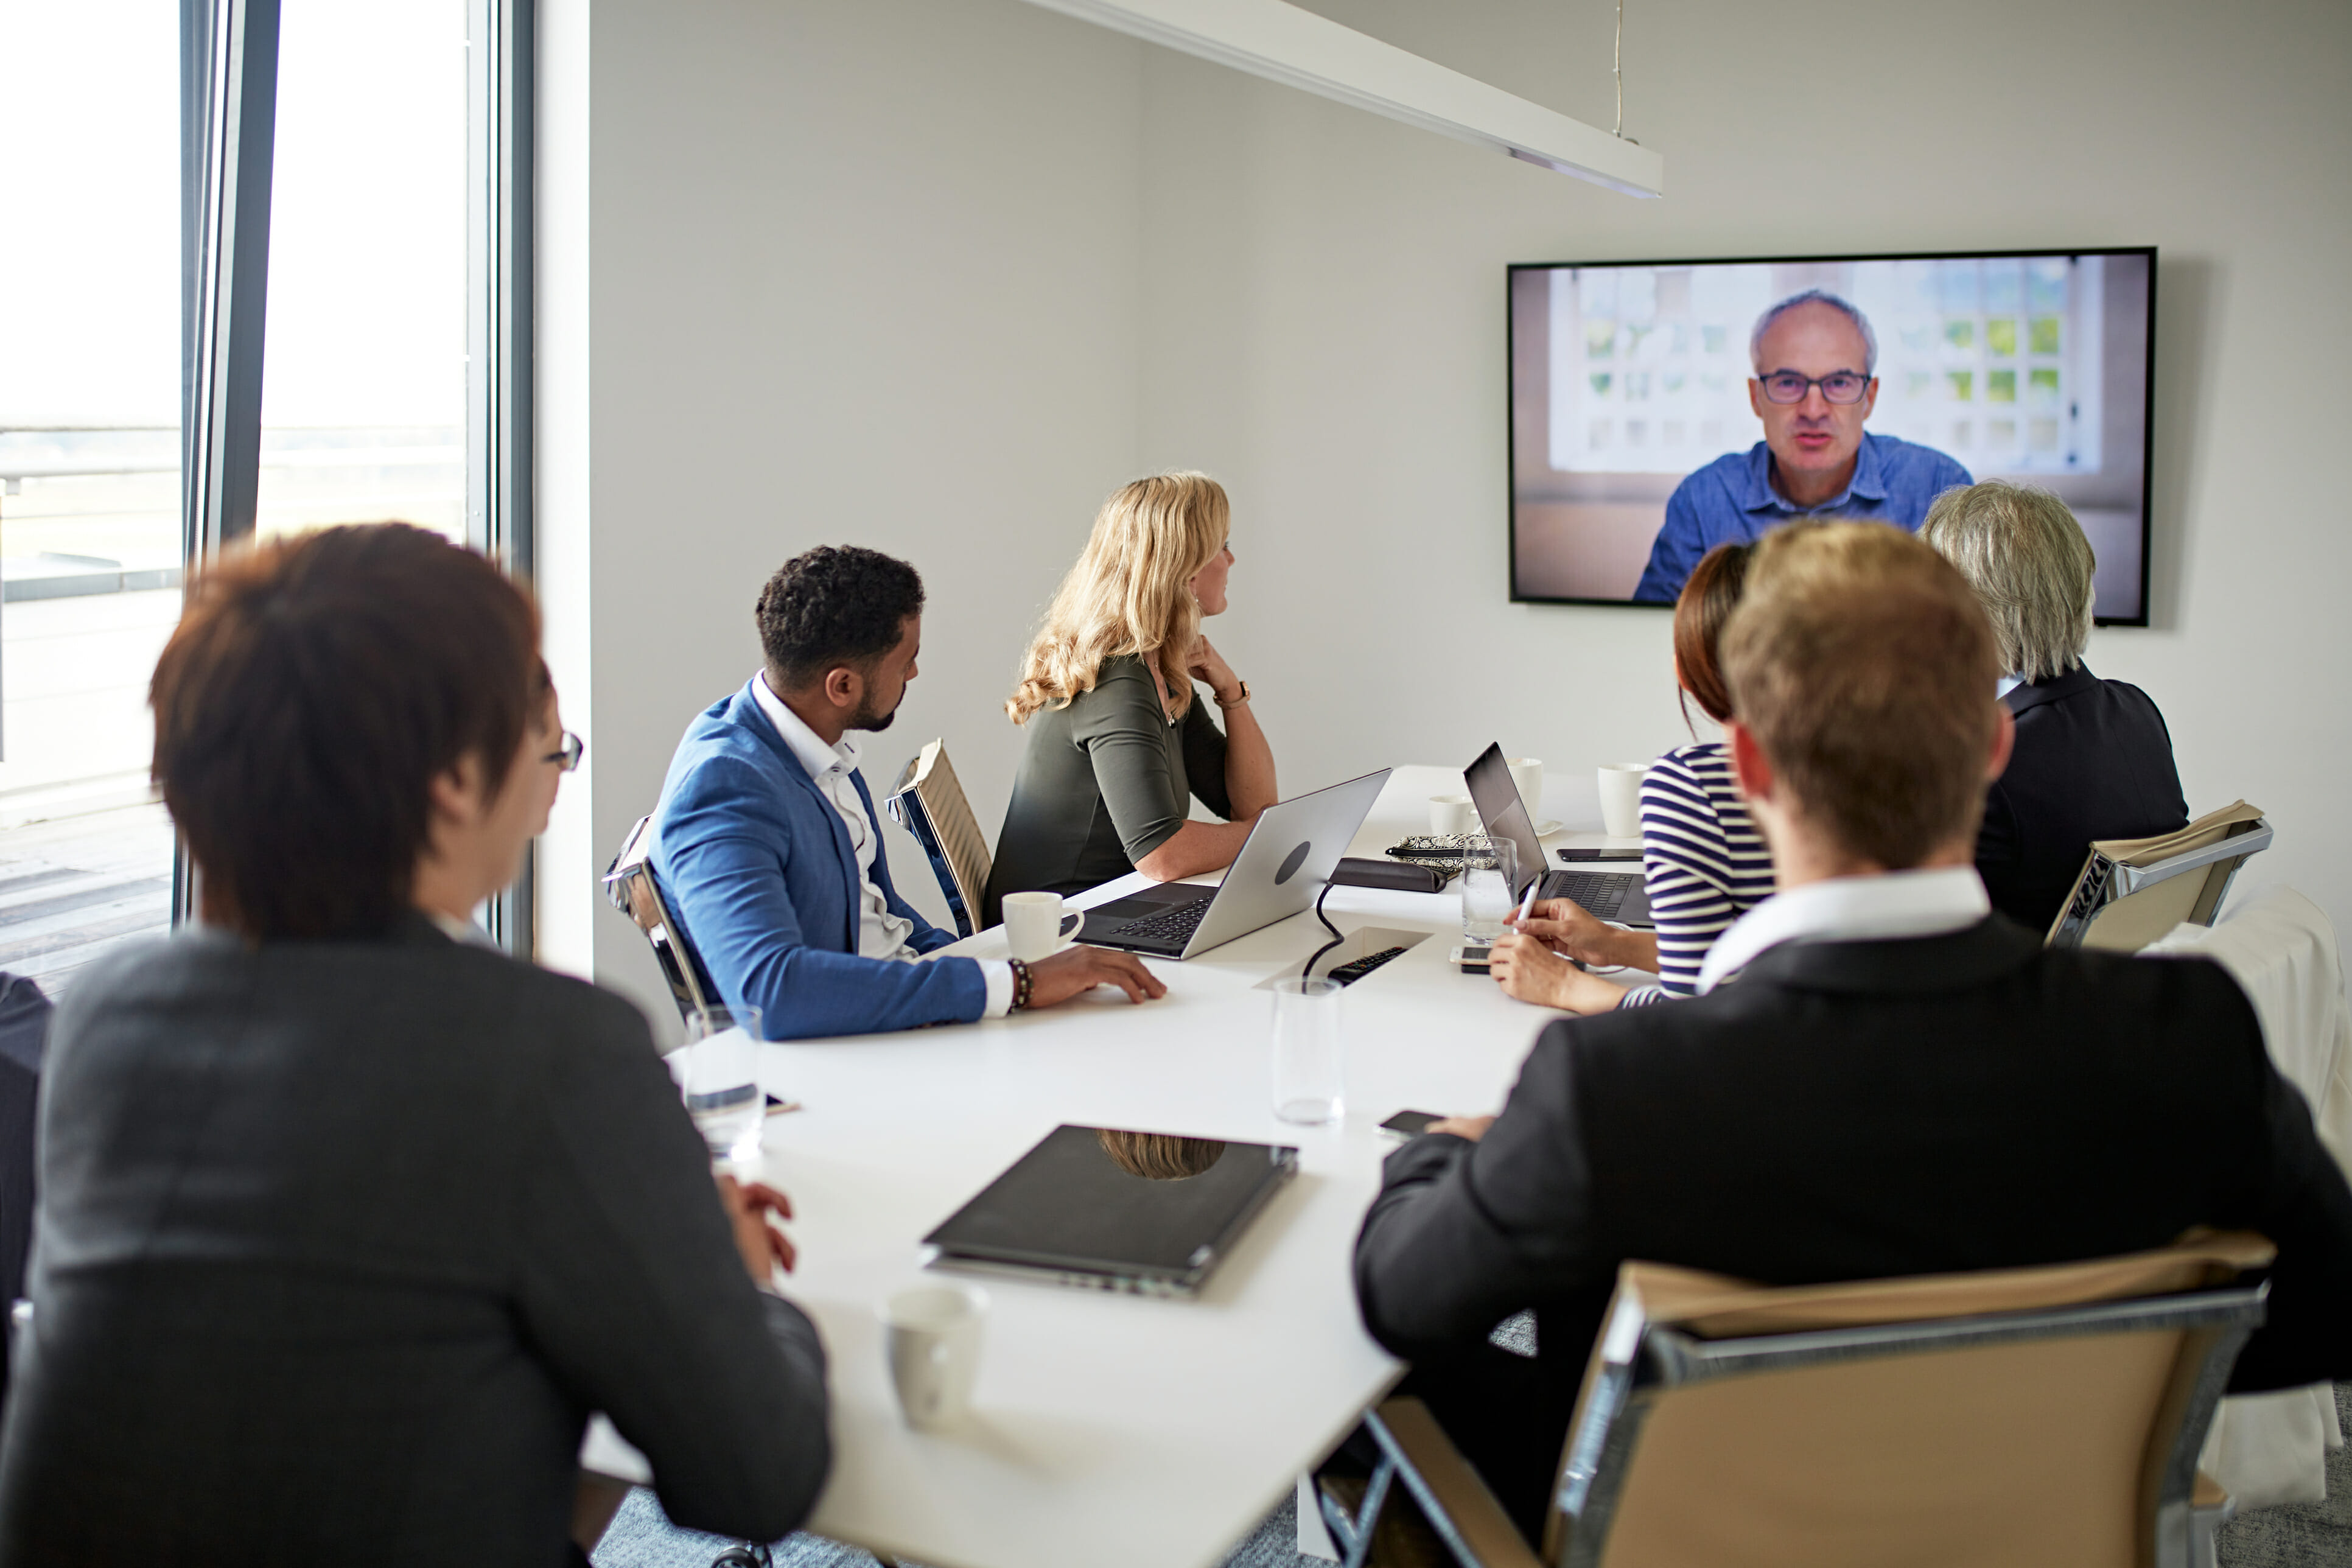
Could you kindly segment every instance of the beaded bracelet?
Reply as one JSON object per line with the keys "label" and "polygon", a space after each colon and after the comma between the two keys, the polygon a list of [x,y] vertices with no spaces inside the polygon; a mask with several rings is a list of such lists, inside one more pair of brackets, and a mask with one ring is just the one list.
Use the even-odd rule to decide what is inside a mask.
{"label": "beaded bracelet", "polygon": [[1008,960],[1013,981],[1013,995],[1009,1011],[1023,1011],[1030,1007],[1032,993],[1032,981],[1030,966],[1023,961]]}

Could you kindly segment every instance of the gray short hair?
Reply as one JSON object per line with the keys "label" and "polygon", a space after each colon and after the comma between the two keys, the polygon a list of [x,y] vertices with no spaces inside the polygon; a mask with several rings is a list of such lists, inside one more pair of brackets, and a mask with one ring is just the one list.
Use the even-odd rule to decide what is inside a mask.
{"label": "gray short hair", "polygon": [[1859,331],[1865,347],[1864,375],[1874,374],[1878,350],[1876,336],[1867,318],[1852,303],[1833,292],[1816,288],[1803,290],[1782,300],[1759,315],[1751,332],[1750,348],[1751,365],[1760,374],[1764,368],[1760,363],[1761,341],[1769,328],[1783,315],[1799,307],[1815,303],[1825,305],[1846,316]]}
{"label": "gray short hair", "polygon": [[1945,490],[1932,504],[1919,531],[1922,538],[1957,567],[1977,593],[1990,618],[2006,670],[2036,684],[2078,666],[2093,626],[2095,553],[2074,514],[2058,496],[2043,489],[1998,479]]}

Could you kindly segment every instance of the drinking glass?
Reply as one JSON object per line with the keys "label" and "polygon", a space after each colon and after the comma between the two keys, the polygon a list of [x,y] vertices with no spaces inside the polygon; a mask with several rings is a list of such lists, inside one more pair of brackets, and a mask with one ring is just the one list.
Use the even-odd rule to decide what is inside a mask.
{"label": "drinking glass", "polygon": [[1507,837],[1474,837],[1465,840],[1461,896],[1463,931],[1465,942],[1489,945],[1506,931],[1506,918],[1516,910],[1517,886],[1515,843]]}
{"label": "drinking glass", "polygon": [[670,1059],[688,1110],[715,1162],[752,1163],[760,1157],[764,1126],[764,1100],[756,1074],[761,1014],[757,1007],[709,1005],[688,1016],[685,1044]]}
{"label": "drinking glass", "polygon": [[1339,1019],[1341,984],[1329,980],[1290,977],[1273,985],[1273,1109],[1281,1121],[1302,1124],[1320,1124],[1339,1120],[1344,1114],[1344,1067]]}

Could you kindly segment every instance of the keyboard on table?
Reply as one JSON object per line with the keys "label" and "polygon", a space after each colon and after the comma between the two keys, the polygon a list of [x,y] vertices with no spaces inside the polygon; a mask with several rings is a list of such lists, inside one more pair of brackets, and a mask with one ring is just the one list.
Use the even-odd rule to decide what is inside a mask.
{"label": "keyboard on table", "polygon": [[1213,900],[1207,897],[1191,903],[1172,908],[1164,912],[1127,921],[1113,929],[1111,933],[1126,940],[1139,939],[1173,943],[1181,946],[1188,942],[1197,930]]}
{"label": "keyboard on table", "polygon": [[1599,919],[1615,919],[1627,892],[1635,879],[1633,874],[1580,871],[1552,871],[1546,876],[1538,896],[1545,899],[1570,898]]}

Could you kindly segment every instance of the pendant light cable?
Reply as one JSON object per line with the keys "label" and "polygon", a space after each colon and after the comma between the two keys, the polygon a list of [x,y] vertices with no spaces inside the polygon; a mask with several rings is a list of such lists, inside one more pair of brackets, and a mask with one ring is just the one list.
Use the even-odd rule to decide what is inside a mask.
{"label": "pendant light cable", "polygon": [[1612,53],[1612,74],[1615,90],[1615,125],[1612,134],[1622,140],[1623,101],[1622,63],[1623,0],[1616,0],[1616,25],[1614,47]]}

